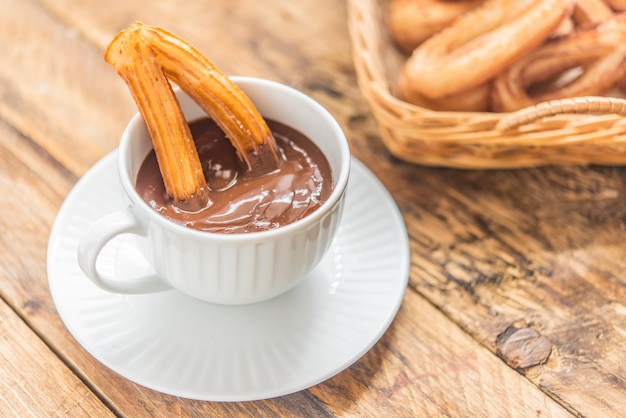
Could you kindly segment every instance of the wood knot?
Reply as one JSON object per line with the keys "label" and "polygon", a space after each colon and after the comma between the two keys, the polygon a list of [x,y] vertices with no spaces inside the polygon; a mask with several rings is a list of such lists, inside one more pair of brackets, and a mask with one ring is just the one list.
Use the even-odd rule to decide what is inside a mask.
{"label": "wood knot", "polygon": [[518,370],[523,370],[546,362],[552,350],[552,343],[545,337],[539,334],[536,330],[528,328],[518,329],[510,325],[504,332],[498,335],[496,341],[497,355],[503,359],[510,366]]}

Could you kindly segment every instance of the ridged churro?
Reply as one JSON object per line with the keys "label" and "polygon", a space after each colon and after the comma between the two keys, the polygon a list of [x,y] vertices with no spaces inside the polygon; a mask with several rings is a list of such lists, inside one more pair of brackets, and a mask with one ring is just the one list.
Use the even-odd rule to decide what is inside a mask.
{"label": "ridged churro", "polygon": [[[415,49],[402,68],[399,85],[414,90],[418,94],[433,99],[440,99],[456,95],[485,83],[519,59],[543,43],[555,30],[566,16],[571,8],[571,0],[489,0],[480,6],[468,12],[452,22],[448,27],[429,38]],[[404,97],[413,95],[412,91],[402,91]]]}
{"label": "ridged churro", "polygon": [[212,118],[225,133],[250,170],[276,168],[279,162],[274,138],[266,123],[247,96],[235,84],[196,49],[180,38],[161,28],[136,22],[116,35],[106,50],[105,59],[126,82],[148,128],[168,195],[177,200],[184,202],[206,193],[206,182],[194,143],[187,123],[169,81],[176,84],[199,104],[201,108]]}

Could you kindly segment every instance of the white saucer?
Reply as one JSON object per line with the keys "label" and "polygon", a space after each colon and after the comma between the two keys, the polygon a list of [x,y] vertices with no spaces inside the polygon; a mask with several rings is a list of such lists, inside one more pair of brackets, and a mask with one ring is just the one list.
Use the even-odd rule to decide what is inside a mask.
{"label": "white saucer", "polygon": [[[154,294],[126,296],[106,292],[93,285],[81,271],[76,261],[76,249],[81,235],[95,219],[125,206],[117,175],[117,153],[113,152],[100,161],[79,180],[64,202],[52,229],[48,249],[48,276],[52,296],[60,316],[71,333],[86,350],[103,364],[133,382],[164,393],[194,399],[216,401],[247,401],[286,395],[315,385],[335,375],[355,362],[379,340],[397,313],[408,282],[409,252],[407,232],[397,206],[377,178],[358,160],[353,161],[344,214],[338,234],[329,252],[318,267],[300,284],[285,294],[266,302],[243,306],[221,306],[198,301],[173,290]],[[108,243],[98,261],[98,269],[133,274],[149,268],[128,237],[123,235]]]}

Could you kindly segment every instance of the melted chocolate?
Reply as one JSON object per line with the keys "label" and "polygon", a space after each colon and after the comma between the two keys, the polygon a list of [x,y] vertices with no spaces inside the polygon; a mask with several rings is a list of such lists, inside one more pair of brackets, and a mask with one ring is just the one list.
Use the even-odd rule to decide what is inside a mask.
{"label": "melted chocolate", "polygon": [[221,130],[212,120],[206,118],[190,123],[190,128],[196,144],[209,189],[209,203],[198,211],[188,211],[167,196],[154,151],[148,154],[137,175],[136,189],[143,199],[156,211],[176,222],[195,229],[213,232],[230,233],[243,233],[274,229],[301,219],[317,209],[330,195],[332,188],[331,170],[325,157],[316,145],[300,132],[276,121],[266,120],[274,135],[282,160],[278,169],[261,175],[247,170],[238,157],[234,148]]}

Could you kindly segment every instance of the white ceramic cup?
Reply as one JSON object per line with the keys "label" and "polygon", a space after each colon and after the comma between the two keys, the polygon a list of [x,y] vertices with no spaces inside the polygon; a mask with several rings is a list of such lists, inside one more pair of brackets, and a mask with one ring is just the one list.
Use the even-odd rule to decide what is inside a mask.
{"label": "white ceramic cup", "polygon": [[[340,221],[350,169],[350,152],[347,140],[337,121],[318,103],[306,95],[290,87],[267,80],[245,77],[231,77],[234,82],[244,91],[264,117],[278,121],[297,129],[317,144],[330,163],[334,187],[329,199],[315,211],[303,219],[273,230],[252,233],[228,234],[206,232],[185,227],[163,217],[148,206],[137,193],[134,184],[140,165],[152,147],[145,125],[139,114],[135,115],[123,133],[118,151],[118,167],[121,184],[129,203],[128,207],[97,220],[80,240],[78,251],[79,266],[91,280],[102,289],[121,294],[135,294],[155,292],[174,288],[191,296],[205,301],[222,304],[244,304],[263,301],[281,294],[294,286],[319,263],[331,245]],[[147,277],[127,278],[105,276],[95,267],[98,255],[110,240],[125,232],[138,235],[137,244],[155,273]],[[200,107],[180,89],[176,92],[187,121],[207,116]]]}

